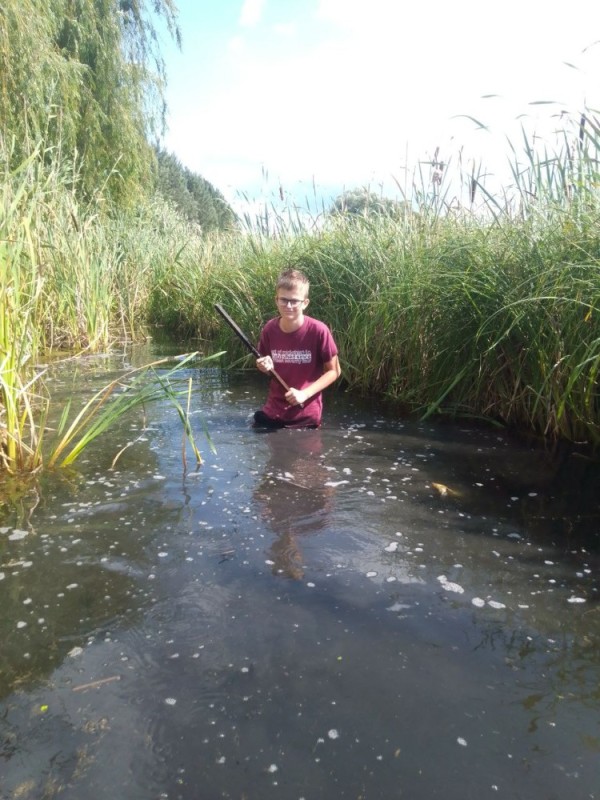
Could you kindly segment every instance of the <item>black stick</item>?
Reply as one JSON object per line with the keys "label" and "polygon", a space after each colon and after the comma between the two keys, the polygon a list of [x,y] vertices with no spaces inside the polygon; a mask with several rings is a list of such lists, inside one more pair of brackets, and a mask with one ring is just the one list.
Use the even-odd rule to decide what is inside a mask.
{"label": "black stick", "polygon": [[[222,307],[221,305],[215,304],[215,308],[216,310],[248,349],[257,358],[261,358],[260,353],[243,332]],[[290,388],[276,371],[273,369],[268,372],[287,392]]]}

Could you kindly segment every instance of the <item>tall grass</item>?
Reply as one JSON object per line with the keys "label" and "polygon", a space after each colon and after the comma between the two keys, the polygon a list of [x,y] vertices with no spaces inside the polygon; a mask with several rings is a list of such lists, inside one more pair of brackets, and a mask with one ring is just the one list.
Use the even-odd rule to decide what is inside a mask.
{"label": "tall grass", "polygon": [[[163,358],[139,368],[133,369],[113,380],[93,395],[75,415],[73,419],[69,420],[70,403],[65,406],[58,429],[56,441],[49,454],[48,463],[49,468],[55,465],[70,466],[94,440],[113,426],[117,419],[132,410],[166,398],[176,410],[182,423],[184,438],[182,451],[183,463],[186,468],[185,440],[190,444],[197,464],[202,464],[202,458],[195,441],[189,419],[191,378],[188,382],[187,393],[175,386],[173,381],[181,370],[199,355],[195,352],[176,357],[174,366],[166,368],[171,359]],[[185,410],[178,399],[183,395],[187,395],[187,405]],[[113,460],[113,465],[121,454],[122,449]],[[163,367],[163,372],[158,371],[158,367]]]}
{"label": "tall grass", "polygon": [[588,112],[558,137],[555,149],[534,147],[525,135],[521,146],[513,145],[512,185],[495,196],[485,184],[484,170],[472,167],[451,178],[449,164],[435,159],[417,172],[399,213],[321,214],[312,220],[292,208],[282,213],[266,205],[257,222],[236,233],[203,235],[197,228],[181,221],[167,205],[150,202],[126,217],[108,213],[100,190],[94,201],[82,206],[76,194],[76,169],[54,166],[41,150],[11,173],[9,154],[0,144],[0,422],[2,467],[7,471],[36,470],[42,463],[41,435],[47,403],[41,371],[34,367],[48,349],[103,351],[116,339],[135,339],[148,322],[179,338],[195,337],[194,349],[227,349],[229,364],[253,364],[214,312],[214,302],[222,303],[251,338],[257,340],[263,323],[276,313],[273,300],[276,275],[290,264],[305,270],[312,281],[310,313],[329,322],[339,345],[345,385],[355,392],[387,399],[397,411],[485,418],[552,437],[600,444],[600,404],[598,396],[600,357],[600,221],[599,174],[600,130],[595,116]]}
{"label": "tall grass", "polygon": [[[214,317],[213,301],[221,302],[255,341],[265,320],[276,313],[273,302],[275,275],[290,264],[305,270],[311,279],[310,313],[330,323],[340,348],[345,382],[352,391],[388,399],[400,411],[484,418],[551,437],[600,444],[600,403],[598,393],[600,358],[600,211],[598,158],[600,138],[597,124],[588,118],[562,137],[555,151],[535,150],[525,137],[522,152],[514,148],[513,183],[499,198],[488,193],[478,171],[461,176],[468,200],[462,205],[441,181],[414,187],[412,213],[331,216],[325,225],[298,226],[262,224],[237,237],[222,237],[198,254],[194,263],[173,263],[163,313],[177,319],[177,325],[200,336],[211,336],[230,352],[230,363],[251,362]],[[471,211],[476,198],[480,203],[477,215]]]}
{"label": "tall grass", "polygon": [[[35,366],[52,351],[99,352],[108,350],[117,339],[134,339],[143,332],[154,274],[173,260],[171,248],[182,249],[181,231],[172,221],[174,213],[160,204],[148,204],[131,220],[107,213],[101,191],[93,201],[83,205],[78,198],[76,170],[65,162],[59,162],[41,148],[33,152],[17,169],[10,169],[11,151],[0,142],[0,473],[33,473],[44,464],[43,435],[50,400],[43,381],[44,370]],[[156,375],[153,384],[162,387],[158,394],[177,404],[170,384]],[[112,418],[96,412],[88,419],[91,426]],[[147,388],[136,393],[145,401],[158,396]],[[46,463],[57,463],[58,453],[46,453]],[[163,235],[166,229],[178,230],[174,239]],[[79,429],[82,442],[92,439]]]}
{"label": "tall grass", "polygon": [[34,363],[41,346],[39,329],[36,325],[40,309],[43,280],[38,265],[38,255],[33,230],[37,193],[30,191],[29,172],[36,159],[32,158],[22,166],[22,174],[14,176],[5,173],[3,177],[0,225],[0,407],[2,411],[1,444],[0,455],[4,468],[10,471],[23,469],[31,471],[38,467],[36,456],[38,433],[32,417],[30,398],[34,395],[39,376],[35,371]]}

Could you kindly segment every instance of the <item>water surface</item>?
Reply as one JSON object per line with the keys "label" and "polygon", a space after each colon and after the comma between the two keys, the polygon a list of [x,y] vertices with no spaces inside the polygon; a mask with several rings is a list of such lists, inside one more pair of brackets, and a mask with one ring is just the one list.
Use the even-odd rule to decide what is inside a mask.
{"label": "water surface", "polygon": [[[194,425],[205,463],[196,471],[188,448],[188,472],[182,468],[182,436],[177,414],[166,405],[147,408],[147,417],[125,419],[87,452],[74,474],[43,477],[39,491],[0,521],[0,798],[241,800],[363,799],[600,798],[600,658],[598,466],[582,456],[554,456],[491,428],[400,420],[330,390],[322,430],[259,433],[249,423],[265,392],[263,377],[198,368],[188,370],[194,381]],[[128,363],[148,362],[156,352],[135,352],[119,359],[91,359],[54,376],[54,390],[81,402]],[[205,424],[217,450],[213,455],[202,436]],[[110,471],[114,453],[135,440]]]}

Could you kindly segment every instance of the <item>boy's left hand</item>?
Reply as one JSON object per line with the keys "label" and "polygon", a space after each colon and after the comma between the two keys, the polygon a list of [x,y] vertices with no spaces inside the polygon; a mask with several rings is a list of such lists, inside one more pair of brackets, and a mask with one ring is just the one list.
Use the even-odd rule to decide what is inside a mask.
{"label": "boy's left hand", "polygon": [[302,405],[309,399],[306,392],[302,390],[299,390],[294,388],[290,388],[290,390],[285,394],[285,398],[288,403],[293,406],[296,405]]}

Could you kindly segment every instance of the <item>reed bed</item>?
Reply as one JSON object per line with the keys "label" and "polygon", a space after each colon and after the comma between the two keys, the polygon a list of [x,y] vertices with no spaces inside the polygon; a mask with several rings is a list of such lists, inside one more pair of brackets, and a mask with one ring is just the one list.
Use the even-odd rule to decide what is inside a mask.
{"label": "reed bed", "polygon": [[[123,217],[105,208],[102,194],[85,204],[79,199],[76,171],[65,162],[59,163],[40,147],[15,169],[10,169],[11,150],[0,144],[0,474],[34,474],[44,463],[43,438],[50,400],[43,380],[45,368],[36,366],[51,353],[73,354],[106,352],[118,341],[134,339],[143,334],[152,286],[156,284],[161,270],[174,261],[190,231],[184,231],[172,210],[160,203],[149,202],[134,216]],[[166,377],[164,385],[156,375],[152,381],[160,387],[159,393],[142,389],[136,392],[143,402],[163,395],[174,405],[176,395]],[[113,419],[126,407],[122,404],[106,413],[100,409],[89,417],[89,428]],[[46,453],[46,464],[57,463],[57,450]],[[138,379],[138,386],[151,376],[151,369]],[[82,442],[92,441],[82,430],[78,430]],[[63,449],[66,442],[59,440],[53,447]]]}
{"label": "reed bed", "polygon": [[600,201],[597,194],[600,133],[594,116],[584,116],[553,150],[535,151],[528,143],[514,156],[512,192],[496,197],[485,188],[481,170],[460,177],[468,199],[462,203],[446,184],[448,170],[434,182],[424,174],[400,213],[322,214],[313,220],[291,208],[282,213],[266,206],[260,218],[234,233],[203,235],[199,228],[182,221],[168,205],[152,200],[124,216],[107,207],[101,193],[84,205],[78,197],[76,171],[64,162],[59,166],[40,148],[16,170],[9,171],[10,153],[0,145],[0,420],[2,470],[10,472],[34,471],[42,465],[42,432],[49,402],[38,363],[48,350],[103,351],[116,341],[136,339],[151,324],[178,339],[195,339],[193,349],[226,349],[228,364],[252,366],[252,361],[222,323],[213,306],[219,301],[254,341],[266,319],[275,314],[273,298],[276,275],[290,265],[304,270],[311,279],[311,314],[329,322],[340,347],[345,386],[354,392],[386,400],[400,413],[438,414],[485,419],[552,438],[600,445],[598,374],[600,361]]}
{"label": "reed bed", "polygon": [[291,265],[304,269],[311,279],[311,313],[330,323],[341,350],[345,385],[354,392],[386,399],[401,413],[439,414],[482,419],[536,433],[547,438],[600,444],[598,377],[600,358],[600,206],[589,184],[596,175],[594,159],[575,158],[571,149],[566,167],[560,153],[514,168],[518,178],[512,198],[502,207],[494,200],[479,217],[456,205],[440,214],[439,191],[434,204],[425,203],[400,219],[387,214],[331,217],[325,225],[298,230],[282,225],[275,235],[256,228],[240,236],[216,240],[192,263],[173,264],[170,274],[171,290],[162,313],[178,318],[177,328],[208,338],[229,351],[230,364],[253,364],[215,317],[212,303],[220,301],[255,341],[265,320],[275,314],[273,285],[279,270]]}

